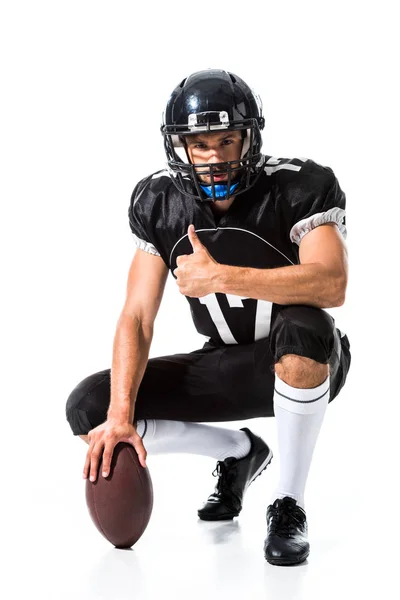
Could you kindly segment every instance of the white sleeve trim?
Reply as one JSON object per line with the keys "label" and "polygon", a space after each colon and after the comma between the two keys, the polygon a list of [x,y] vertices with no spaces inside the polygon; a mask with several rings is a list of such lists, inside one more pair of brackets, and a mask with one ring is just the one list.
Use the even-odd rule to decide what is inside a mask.
{"label": "white sleeve trim", "polygon": [[296,223],[292,228],[290,232],[290,237],[291,241],[299,245],[302,238],[308,233],[317,227],[324,224],[332,222],[336,223],[345,240],[347,236],[346,227],[343,222],[345,215],[345,210],[338,207],[334,207],[325,212],[317,213]]}
{"label": "white sleeve trim", "polygon": [[143,240],[134,234],[133,235],[133,236],[136,246],[142,250],[143,250],[149,253],[157,256],[161,256],[159,252],[156,250],[155,246],[150,243]]}

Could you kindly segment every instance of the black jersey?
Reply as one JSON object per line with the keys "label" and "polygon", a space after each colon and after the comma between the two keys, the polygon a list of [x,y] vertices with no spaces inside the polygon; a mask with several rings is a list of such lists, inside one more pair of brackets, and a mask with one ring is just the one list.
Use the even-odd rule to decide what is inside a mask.
{"label": "black jersey", "polygon": [[[316,227],[328,222],[336,223],[342,235],[346,237],[345,216],[345,197],[332,170],[305,158],[283,158],[265,157],[266,161],[263,172],[254,187],[235,198],[228,210],[220,218],[214,214],[209,202],[190,198],[177,190],[167,170],[159,171],[140,181],[133,191],[129,208],[129,222],[137,247],[161,257],[172,273],[177,266],[176,262],[178,255],[189,254],[193,251],[187,234],[188,226],[193,223],[200,240],[217,262],[228,265],[258,268],[275,268],[299,263],[299,244],[304,235]],[[271,315],[274,307],[271,302],[228,294],[216,293],[200,298],[187,298],[196,330],[218,344],[240,344],[249,343],[269,335]]]}

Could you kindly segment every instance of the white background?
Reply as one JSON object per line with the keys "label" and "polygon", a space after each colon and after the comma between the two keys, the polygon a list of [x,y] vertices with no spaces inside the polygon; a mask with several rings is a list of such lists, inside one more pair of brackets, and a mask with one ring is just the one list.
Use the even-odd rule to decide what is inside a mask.
{"label": "white background", "polygon": [[[399,214],[398,173],[398,31],[392,2],[183,2],[174,0],[162,4],[79,0],[0,3],[0,122],[2,301],[1,317],[2,411],[1,425],[2,517],[1,543],[8,556],[1,585],[8,588],[6,598],[76,599],[179,598],[331,598],[394,593],[398,527],[397,505],[398,439],[397,347],[399,338],[396,252]],[[250,487],[241,517],[232,524],[198,523],[196,510],[212,490],[214,461],[206,458],[172,455],[148,458],[155,494],[154,513],[145,534],[132,551],[116,551],[96,531],[87,514],[81,473],[87,446],[71,434],[64,415],[66,398],[77,383],[91,373],[109,367],[115,326],[124,300],[127,272],[135,249],[127,218],[130,193],[138,180],[165,165],[160,128],[162,110],[172,89],[190,72],[210,67],[223,68],[241,76],[263,98],[265,119],[264,153],[280,157],[306,156],[333,168],[346,195],[350,276],[346,306],[331,312],[351,340],[353,361],[346,388],[328,409],[305,492],[312,553],[306,564],[296,568],[271,567],[263,558],[262,543],[266,533],[265,511],[279,473],[274,419],[225,424],[233,428],[248,426],[271,443],[276,457],[268,471]],[[150,356],[194,350],[205,342],[194,330],[187,304],[170,275],[157,321]]]}

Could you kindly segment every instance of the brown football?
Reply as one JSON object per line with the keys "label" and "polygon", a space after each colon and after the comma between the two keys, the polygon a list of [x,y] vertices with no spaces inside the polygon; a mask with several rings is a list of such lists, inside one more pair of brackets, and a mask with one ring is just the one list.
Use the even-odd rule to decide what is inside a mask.
{"label": "brown football", "polygon": [[86,479],[86,501],[92,520],[102,535],[117,548],[127,548],[133,546],[143,534],[147,526],[151,516],[153,505],[153,489],[149,469],[141,466],[135,449],[130,444],[122,442],[115,445],[109,474],[106,478],[101,475],[102,462],[100,462],[97,479],[94,483]]}

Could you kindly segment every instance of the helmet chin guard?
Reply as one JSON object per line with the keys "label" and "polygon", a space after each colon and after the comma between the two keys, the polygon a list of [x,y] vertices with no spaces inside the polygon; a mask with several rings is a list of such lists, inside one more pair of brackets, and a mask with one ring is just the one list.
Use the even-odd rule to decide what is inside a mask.
{"label": "helmet chin guard", "polygon": [[[175,88],[164,111],[161,131],[164,137],[164,144],[169,170],[175,185],[185,195],[204,201],[216,201],[230,198],[246,191],[253,186],[262,171],[264,160],[261,150],[262,143],[261,132],[264,126],[261,101],[247,85],[244,81],[235,75],[221,70],[205,70],[193,74],[185,79]],[[239,160],[220,163],[191,163],[186,148],[186,136],[218,131],[241,131],[243,140],[241,156]],[[226,173],[227,181],[223,183],[214,180],[214,176]],[[207,176],[210,180],[210,184],[205,184],[201,177]]]}

